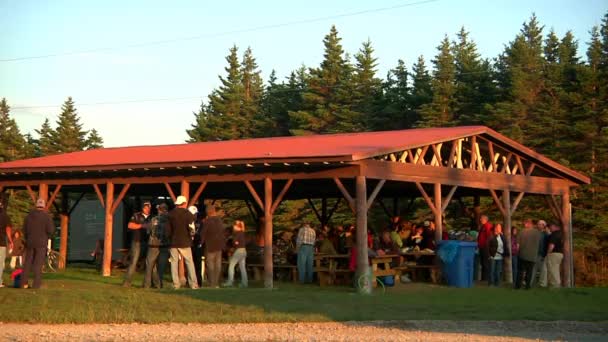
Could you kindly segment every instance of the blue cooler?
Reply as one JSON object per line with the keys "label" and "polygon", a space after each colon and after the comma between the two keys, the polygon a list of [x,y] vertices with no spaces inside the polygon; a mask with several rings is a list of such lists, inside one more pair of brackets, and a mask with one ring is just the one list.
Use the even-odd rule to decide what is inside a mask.
{"label": "blue cooler", "polygon": [[473,286],[475,253],[477,246],[477,242],[453,241],[439,241],[439,247],[438,254],[443,263],[443,273],[449,286],[463,288],[469,288]]}
{"label": "blue cooler", "polygon": [[380,276],[379,279],[385,286],[390,287],[394,286],[394,276]]}

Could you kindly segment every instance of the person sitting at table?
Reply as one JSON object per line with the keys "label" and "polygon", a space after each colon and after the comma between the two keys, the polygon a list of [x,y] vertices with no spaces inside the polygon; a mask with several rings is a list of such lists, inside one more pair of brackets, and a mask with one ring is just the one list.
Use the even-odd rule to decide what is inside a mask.
{"label": "person sitting at table", "polygon": [[394,243],[389,232],[385,231],[383,233],[381,238],[376,249],[376,253],[379,255],[392,254],[398,254],[399,250],[398,246]]}
{"label": "person sitting at table", "polygon": [[411,235],[412,233],[412,223],[409,221],[402,221],[399,226],[399,235],[402,241],[404,248],[407,244],[407,241]]}
{"label": "person sitting at table", "polygon": [[414,234],[410,237],[410,246],[412,247],[416,250],[422,250],[424,247],[423,243],[424,239],[423,236],[424,228],[421,226],[415,226]]}
{"label": "person sitting at table", "polygon": [[337,253],[333,245],[330,240],[327,239],[326,236],[324,232],[320,232],[318,236],[317,246],[320,254],[324,254],[333,255],[337,254]]}
{"label": "person sitting at table", "polygon": [[390,233],[391,240],[392,240],[395,245],[399,248],[402,248],[403,246],[403,242],[399,233],[400,231],[400,225],[398,224],[394,226],[393,229]]}
{"label": "person sitting at table", "polygon": [[425,249],[436,250],[435,235],[436,227],[434,222],[428,220],[424,222],[423,241],[424,250]]}

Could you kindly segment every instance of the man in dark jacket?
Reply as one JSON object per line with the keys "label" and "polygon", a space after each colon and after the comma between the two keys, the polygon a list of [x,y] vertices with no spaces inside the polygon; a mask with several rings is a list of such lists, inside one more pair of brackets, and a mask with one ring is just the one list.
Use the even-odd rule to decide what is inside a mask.
{"label": "man in dark jacket", "polygon": [[54,232],[55,228],[51,217],[46,210],[46,201],[43,199],[38,199],[36,203],[36,209],[31,211],[25,218],[23,228],[26,240],[26,255],[22,283],[22,288],[27,288],[30,270],[34,272],[34,277],[33,288],[41,288],[42,268],[47,252],[47,246],[49,238]]}
{"label": "man in dark jacket", "polygon": [[153,274],[154,272],[154,280],[156,288],[162,288],[164,271],[168,258],[168,245],[166,233],[168,222],[168,209],[167,204],[163,203],[157,206],[158,210],[158,215],[152,218],[147,232],[148,236],[148,247],[146,259],[144,284],[144,288],[150,288],[151,286]]}
{"label": "man in dark jacket", "polygon": [[490,276],[488,280],[489,286],[500,286],[500,281],[502,276],[504,257],[510,256],[510,251],[503,234],[501,224],[497,224],[492,228],[493,236],[489,239],[488,244],[490,271]]}
{"label": "man in dark jacket", "polygon": [[193,290],[198,288],[194,263],[191,250],[192,240],[190,233],[190,225],[194,222],[195,218],[193,214],[187,210],[187,199],[183,196],[178,196],[175,202],[176,207],[169,214],[167,235],[171,237],[170,252],[171,271],[174,288],[178,290],[181,286],[178,271],[178,265],[180,255],[184,260],[186,265],[188,276],[188,283]]}
{"label": "man in dark jacket", "polygon": [[212,205],[207,207],[207,218],[203,221],[203,225],[201,235],[201,244],[205,244],[205,261],[209,282],[209,286],[213,288],[218,288],[222,269],[221,265],[222,257],[222,250],[225,246],[224,231],[224,225],[221,218],[217,214],[215,207]]}
{"label": "man in dark jacket", "polygon": [[128,228],[131,234],[131,245],[130,252],[131,260],[126,272],[123,284],[124,287],[130,287],[133,276],[136,271],[137,265],[141,254],[142,238],[142,232],[144,232],[149,228],[151,217],[150,213],[151,211],[151,202],[145,201],[142,207],[142,211],[134,214],[129,221],[127,228]]}

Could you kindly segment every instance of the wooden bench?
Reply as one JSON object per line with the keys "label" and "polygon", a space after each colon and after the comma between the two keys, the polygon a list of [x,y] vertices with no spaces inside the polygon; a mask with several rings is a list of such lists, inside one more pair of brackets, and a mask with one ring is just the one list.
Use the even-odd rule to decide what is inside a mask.
{"label": "wooden bench", "polygon": [[395,267],[392,269],[396,271],[395,278],[395,282],[400,282],[400,276],[405,273],[411,272],[412,277],[412,281],[416,281],[418,270],[428,270],[430,275],[431,281],[434,284],[438,284],[440,277],[440,265],[404,265],[402,266]]}
{"label": "wooden bench", "polygon": [[[297,283],[298,279],[297,265],[285,264],[273,264],[273,269],[285,269],[290,270],[292,282]],[[251,269],[253,272],[253,280],[262,280],[264,272],[264,264],[247,264],[247,268]]]}

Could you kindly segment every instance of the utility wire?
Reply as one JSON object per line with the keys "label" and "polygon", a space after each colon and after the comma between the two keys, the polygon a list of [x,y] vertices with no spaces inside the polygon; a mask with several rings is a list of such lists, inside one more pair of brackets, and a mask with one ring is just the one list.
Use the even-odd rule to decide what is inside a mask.
{"label": "utility wire", "polygon": [[295,25],[299,25],[361,15],[381,12],[436,2],[441,0],[422,0],[424,1],[409,2],[397,5],[364,10],[342,14],[280,23],[266,25],[236,30],[205,34],[194,36],[144,42],[118,46],[103,47],[77,51],[54,53],[39,55],[0,59],[0,62],[11,62],[59,57],[123,49],[140,48],[144,47],[171,44],[179,42],[196,40],[219,37],[241,33],[245,33],[272,29],[285,27]]}

